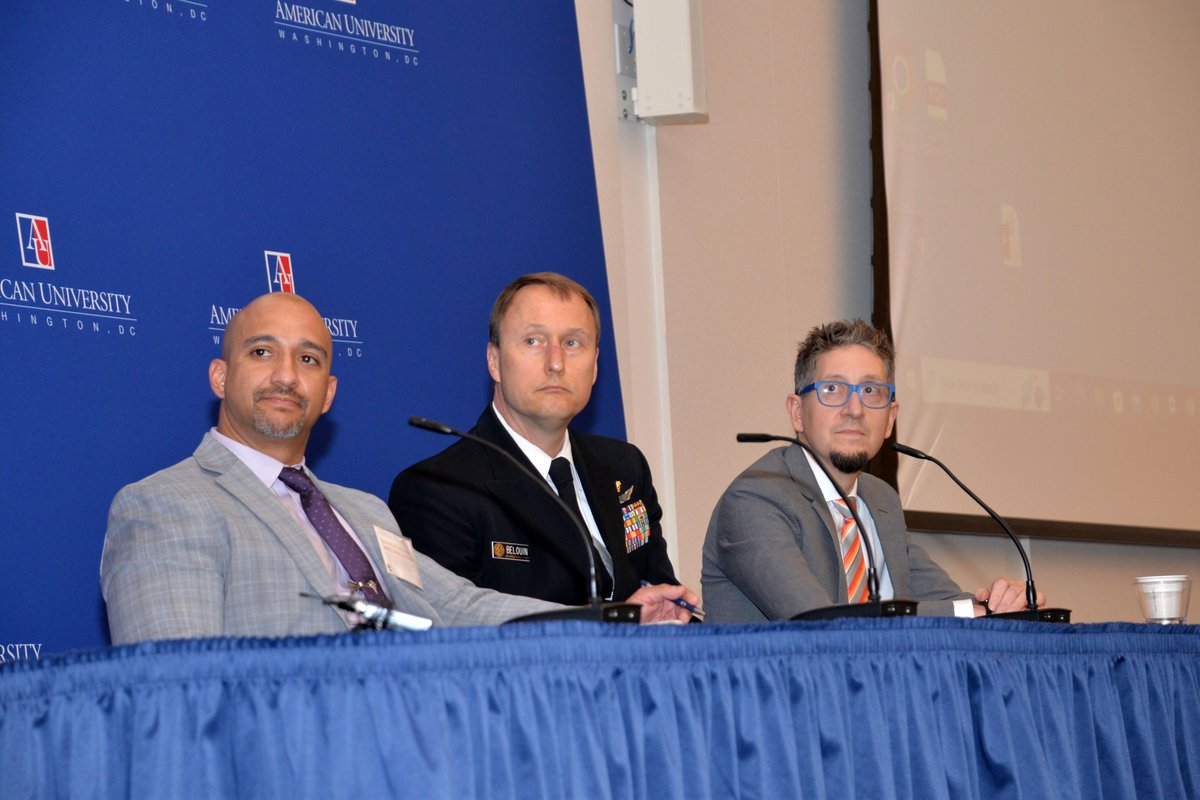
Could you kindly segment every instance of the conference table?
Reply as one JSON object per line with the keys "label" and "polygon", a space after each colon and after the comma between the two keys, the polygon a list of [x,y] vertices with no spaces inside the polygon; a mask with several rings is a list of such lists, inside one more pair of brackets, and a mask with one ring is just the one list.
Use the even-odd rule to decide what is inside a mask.
{"label": "conference table", "polygon": [[1081,798],[1200,798],[1200,627],[1123,624],[1047,625],[996,620],[894,618],[743,626],[641,626],[567,622],[275,639],[214,639],[149,643],[53,656],[0,668],[0,797],[423,798]]}

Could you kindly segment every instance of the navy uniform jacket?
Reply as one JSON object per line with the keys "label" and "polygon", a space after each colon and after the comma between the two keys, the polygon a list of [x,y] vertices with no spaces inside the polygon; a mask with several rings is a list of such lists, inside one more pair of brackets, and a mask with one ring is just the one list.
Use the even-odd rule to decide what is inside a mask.
{"label": "navy uniform jacket", "polygon": [[[587,555],[578,528],[556,502],[499,454],[475,442],[461,440],[440,453],[401,472],[393,483],[388,502],[404,534],[412,539],[417,550],[479,586],[576,606],[587,602]],[[646,459],[634,445],[611,438],[570,431],[573,461],[604,542],[613,559],[615,576],[614,600],[624,600],[638,588],[641,580],[657,583],[677,583],[660,528],[661,513]],[[502,447],[530,469],[534,468],[488,406],[471,432]],[[608,597],[611,587],[602,581],[600,597]],[[597,560],[598,575],[604,569]]]}

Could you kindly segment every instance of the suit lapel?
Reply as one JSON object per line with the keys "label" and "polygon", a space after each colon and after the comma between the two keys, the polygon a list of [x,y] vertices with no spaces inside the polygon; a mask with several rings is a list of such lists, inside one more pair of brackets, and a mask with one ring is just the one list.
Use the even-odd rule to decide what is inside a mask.
{"label": "suit lapel", "polygon": [[[615,488],[616,477],[610,466],[595,459],[577,437],[572,436],[572,454],[583,485],[585,494],[605,545],[610,554],[625,553],[624,526],[621,514],[621,506]],[[614,569],[618,560],[614,554]]]}
{"label": "suit lapel", "polygon": [[822,548],[827,558],[826,568],[830,574],[838,576],[839,591],[841,598],[834,598],[838,602],[846,602],[849,594],[841,558],[840,535],[831,512],[818,484],[812,467],[805,455],[803,449],[798,446],[789,446],[784,451],[784,460],[793,480],[797,484],[815,512],[824,523],[827,535],[822,541],[829,546]]}
{"label": "suit lapel", "polygon": [[823,521],[835,550],[840,548],[836,527],[831,513],[818,484],[812,468],[802,449],[798,446],[789,446],[784,451],[784,459],[792,479],[801,489],[803,494]]}
{"label": "suit lapel", "polygon": [[239,501],[249,513],[260,520],[288,553],[314,593],[322,597],[329,597],[336,593],[336,585],[321,561],[308,537],[271,491],[231,452],[207,433],[195,455],[201,467],[215,474],[215,482]]}
{"label": "suit lapel", "polygon": [[[873,519],[877,535],[883,554],[883,564],[888,565],[888,574],[892,583],[893,596],[899,598],[908,597],[910,593],[908,582],[909,572],[908,565],[908,556],[904,537],[890,535],[897,523],[892,514],[880,506],[875,495],[874,489],[860,478],[859,485],[859,495],[868,506]],[[882,566],[879,576],[882,580]]]}

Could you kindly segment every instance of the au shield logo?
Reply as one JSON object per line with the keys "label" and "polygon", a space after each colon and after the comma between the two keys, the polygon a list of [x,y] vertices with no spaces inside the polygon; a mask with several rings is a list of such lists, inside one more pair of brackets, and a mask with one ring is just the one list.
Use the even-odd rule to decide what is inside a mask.
{"label": "au shield logo", "polygon": [[46,217],[17,213],[16,218],[23,266],[53,270],[55,267],[50,236],[48,218]]}
{"label": "au shield logo", "polygon": [[296,290],[290,254],[286,253],[270,251],[264,251],[265,255],[269,291],[295,294]]}

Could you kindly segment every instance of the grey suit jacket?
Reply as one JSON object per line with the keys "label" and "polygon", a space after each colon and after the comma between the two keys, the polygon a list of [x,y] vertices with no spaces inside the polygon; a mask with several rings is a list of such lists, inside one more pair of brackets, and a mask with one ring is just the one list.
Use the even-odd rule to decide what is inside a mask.
{"label": "grey suit jacket", "polygon": [[[703,550],[702,582],[703,600],[709,622],[757,622],[787,619],[804,611],[848,601],[847,586],[833,519],[801,447],[790,445],[770,451],[737,477],[719,500],[710,521]],[[898,496],[886,483],[866,474],[859,476],[857,494],[870,510],[897,598],[918,600],[920,614],[952,615],[952,600],[969,598],[909,536]]]}
{"label": "grey suit jacket", "polygon": [[[153,639],[223,636],[285,636],[346,631],[350,627],[342,613],[300,593],[331,596],[337,589],[310,541],[274,495],[234,454],[207,433],[192,457],[120,490],[111,506],[101,565],[101,582],[113,644]],[[422,590],[383,571],[381,577],[398,610],[433,619],[436,625],[495,624],[526,614],[560,607],[549,603],[482,590],[417,553]],[[354,530],[376,566],[384,564],[373,525],[398,533],[398,526],[386,505],[373,495],[318,481],[320,490]]]}

